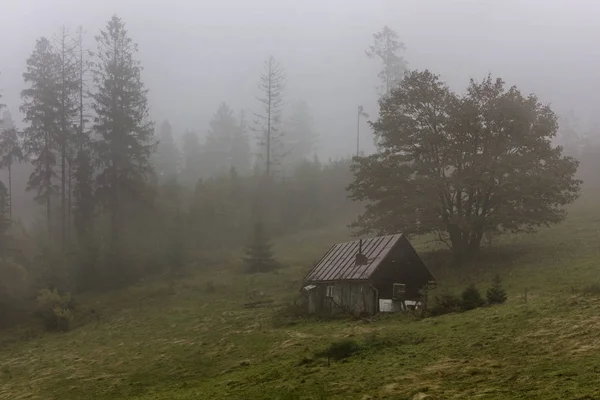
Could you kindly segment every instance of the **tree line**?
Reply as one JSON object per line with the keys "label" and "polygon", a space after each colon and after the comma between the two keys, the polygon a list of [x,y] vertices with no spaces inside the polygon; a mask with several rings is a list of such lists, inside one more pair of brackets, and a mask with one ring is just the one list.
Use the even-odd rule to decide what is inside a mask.
{"label": "tree line", "polygon": [[[47,288],[62,293],[94,289],[109,289],[130,283],[146,274],[161,272],[173,273],[191,264],[209,264],[211,255],[237,248],[247,241],[259,218],[271,234],[282,234],[337,222],[356,212],[356,206],[347,199],[344,187],[351,181],[348,158],[322,163],[314,154],[316,137],[308,104],[302,101],[294,103],[284,119],[285,74],[282,66],[270,56],[259,79],[256,113],[236,112],[225,103],[220,104],[210,123],[204,143],[195,131],[185,131],[180,146],[169,121],[163,121],[156,130],[148,105],[148,91],[142,79],[142,66],[137,57],[137,48],[121,19],[114,15],[96,37],[94,49],[86,48],[82,28],[72,34],[64,27],[52,38],[38,38],[23,75],[25,89],[21,92],[24,129],[17,129],[6,112],[0,137],[0,167],[8,170],[8,188],[0,181],[0,306],[3,312],[34,300],[38,290]],[[11,215],[12,171],[16,164],[25,162],[30,166],[27,187],[44,213],[30,228],[20,224]]]}

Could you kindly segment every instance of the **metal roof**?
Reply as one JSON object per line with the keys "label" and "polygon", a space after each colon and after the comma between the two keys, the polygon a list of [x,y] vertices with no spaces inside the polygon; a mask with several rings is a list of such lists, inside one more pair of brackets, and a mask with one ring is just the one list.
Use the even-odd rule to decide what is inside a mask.
{"label": "metal roof", "polygon": [[356,264],[356,256],[359,252],[360,240],[336,244],[327,252],[308,274],[305,279],[306,282],[341,281],[342,280],[368,280],[402,236],[402,234],[389,235],[362,239],[362,253],[367,257],[367,262],[363,264]]}

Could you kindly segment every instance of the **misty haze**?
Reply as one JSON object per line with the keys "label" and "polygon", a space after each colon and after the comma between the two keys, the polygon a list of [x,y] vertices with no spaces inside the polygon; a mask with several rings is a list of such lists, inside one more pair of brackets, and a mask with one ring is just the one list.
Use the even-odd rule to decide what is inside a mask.
{"label": "misty haze", "polygon": [[320,1],[0,0],[0,399],[435,399],[480,397],[494,399],[593,399],[598,396],[600,285],[599,221],[600,179],[600,96],[594,86],[600,79],[600,53],[594,40],[599,35],[600,3],[580,0],[330,0]]}

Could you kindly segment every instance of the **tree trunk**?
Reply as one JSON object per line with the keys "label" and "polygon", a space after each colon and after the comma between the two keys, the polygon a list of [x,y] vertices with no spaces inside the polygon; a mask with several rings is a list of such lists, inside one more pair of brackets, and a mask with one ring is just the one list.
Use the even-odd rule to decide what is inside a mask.
{"label": "tree trunk", "polygon": [[11,220],[12,222],[12,173],[11,169],[12,169],[10,162],[8,165],[8,169],[9,195],[9,217]]}
{"label": "tree trunk", "polygon": [[[65,252],[66,242],[66,229],[67,225],[66,216],[66,146],[65,142],[67,138],[63,136],[63,140],[61,151],[61,215],[61,249],[63,253]],[[66,133],[63,130],[63,135]]]}
{"label": "tree trunk", "polygon": [[483,236],[483,231],[479,229],[475,230],[465,230],[460,228],[455,224],[448,224],[447,231],[450,237],[453,253],[457,258],[461,258],[475,254],[479,251]]}

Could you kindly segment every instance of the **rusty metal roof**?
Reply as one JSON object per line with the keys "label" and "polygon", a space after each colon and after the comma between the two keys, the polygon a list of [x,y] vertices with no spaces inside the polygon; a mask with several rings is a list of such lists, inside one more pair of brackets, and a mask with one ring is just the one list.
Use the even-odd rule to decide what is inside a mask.
{"label": "rusty metal roof", "polygon": [[342,280],[368,280],[376,270],[380,264],[402,236],[402,234],[389,235],[362,239],[362,253],[367,257],[367,262],[363,264],[356,264],[356,256],[359,252],[360,240],[336,244],[327,252],[308,274],[305,279],[306,282],[341,281]]}

